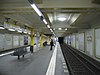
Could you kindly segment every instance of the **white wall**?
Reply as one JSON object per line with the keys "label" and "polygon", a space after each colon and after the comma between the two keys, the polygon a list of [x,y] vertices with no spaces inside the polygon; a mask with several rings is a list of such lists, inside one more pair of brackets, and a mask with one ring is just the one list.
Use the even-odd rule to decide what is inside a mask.
{"label": "white wall", "polygon": [[[95,58],[96,60],[100,61],[100,59],[97,58],[100,58],[100,28],[97,29],[93,28],[91,29],[87,29],[80,31],[77,33],[76,34],[75,33],[71,35],[71,41],[71,46],[74,46],[74,40],[73,42],[74,38],[73,40],[74,36],[75,34],[75,47],[77,49],[83,51],[83,52],[91,57]],[[67,38],[68,36],[68,43],[70,43],[70,38],[69,40],[70,36],[70,35],[66,36]]]}
{"label": "white wall", "polygon": [[78,40],[79,38],[79,49],[83,51],[84,51],[85,46],[84,45],[84,41],[85,43],[84,38],[84,33],[80,33],[79,36]]}
{"label": "white wall", "polygon": [[21,35],[19,37],[20,46],[24,46],[24,37],[25,36]]}
{"label": "white wall", "polygon": [[4,49],[11,49],[12,48],[13,40],[12,34],[5,34],[4,41]]}
{"label": "white wall", "polygon": [[18,47],[19,45],[19,36],[17,35],[13,35],[13,47]]}
{"label": "white wall", "polygon": [[100,28],[99,28],[95,30],[95,48],[96,46],[95,50],[96,49],[95,51],[96,57],[100,58]]}
{"label": "white wall", "polygon": [[4,48],[4,36],[6,35],[0,34],[0,50],[1,52]]}
{"label": "white wall", "polygon": [[[15,34],[0,34],[0,51],[1,51],[5,50],[10,49],[21,46],[24,46],[24,35],[17,34],[19,35]],[[28,35],[27,34],[27,36],[28,36]]]}
{"label": "white wall", "polygon": [[79,39],[78,35],[79,37],[78,32],[75,37],[76,39],[75,38],[76,43],[75,41],[76,49],[79,49],[79,41],[78,37]]}
{"label": "white wall", "polygon": [[67,41],[68,45],[71,45],[71,38],[70,34],[67,38]]}
{"label": "white wall", "polygon": [[28,45],[30,45],[30,40],[31,42],[30,36],[28,36]]}
{"label": "white wall", "polygon": [[68,42],[67,37],[67,35],[64,39],[64,43],[68,44],[67,43],[67,40]]}
{"label": "white wall", "polygon": [[75,47],[75,35],[72,35],[71,38],[71,46]]}
{"label": "white wall", "polygon": [[93,54],[94,50],[94,29],[90,29],[85,32],[86,36],[85,37],[86,49],[86,53],[91,56],[94,56],[94,52]]}

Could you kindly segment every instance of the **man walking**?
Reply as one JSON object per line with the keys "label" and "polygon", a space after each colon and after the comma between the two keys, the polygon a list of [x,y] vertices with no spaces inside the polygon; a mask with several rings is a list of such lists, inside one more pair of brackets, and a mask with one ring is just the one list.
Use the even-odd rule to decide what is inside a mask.
{"label": "man walking", "polygon": [[50,50],[52,50],[53,44],[53,40],[51,38],[50,46]]}

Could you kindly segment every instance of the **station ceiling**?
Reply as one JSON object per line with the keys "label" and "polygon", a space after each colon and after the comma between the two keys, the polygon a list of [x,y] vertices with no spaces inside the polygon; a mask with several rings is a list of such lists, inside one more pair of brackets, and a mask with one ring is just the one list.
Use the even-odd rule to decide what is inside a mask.
{"label": "station ceiling", "polygon": [[[95,22],[100,20],[100,6],[98,0],[34,0],[34,1],[45,17],[48,23],[54,31],[54,32],[58,37],[68,35],[66,34],[74,33],[81,29],[87,29],[91,28],[91,27]],[[30,5],[29,1],[27,0],[0,0],[0,16],[6,17],[8,17],[16,21],[18,21],[18,24],[21,25],[26,25],[34,29],[34,31],[43,32],[41,33],[48,34],[52,34],[52,33],[47,27],[37,14]],[[58,19],[59,17],[63,17],[67,19],[64,21],[59,21]],[[3,19],[0,21],[4,22],[4,19]],[[61,28],[61,30],[58,29]],[[67,29],[67,30],[64,29],[68,28]],[[0,18],[1,19],[1,17]]]}

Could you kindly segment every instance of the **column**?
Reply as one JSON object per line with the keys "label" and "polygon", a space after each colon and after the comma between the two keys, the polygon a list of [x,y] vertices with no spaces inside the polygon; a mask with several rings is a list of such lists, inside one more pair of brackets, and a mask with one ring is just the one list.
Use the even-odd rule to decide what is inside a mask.
{"label": "column", "polygon": [[43,39],[42,35],[44,34],[40,33],[40,47],[43,47]]}
{"label": "column", "polygon": [[30,38],[30,49],[31,53],[33,53],[34,41],[34,32],[32,28]]}

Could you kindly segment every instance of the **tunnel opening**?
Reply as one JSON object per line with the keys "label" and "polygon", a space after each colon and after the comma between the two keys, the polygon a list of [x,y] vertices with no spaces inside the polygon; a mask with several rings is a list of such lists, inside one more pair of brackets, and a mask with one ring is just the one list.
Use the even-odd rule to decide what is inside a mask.
{"label": "tunnel opening", "polygon": [[61,45],[63,42],[64,37],[58,37],[58,41]]}

